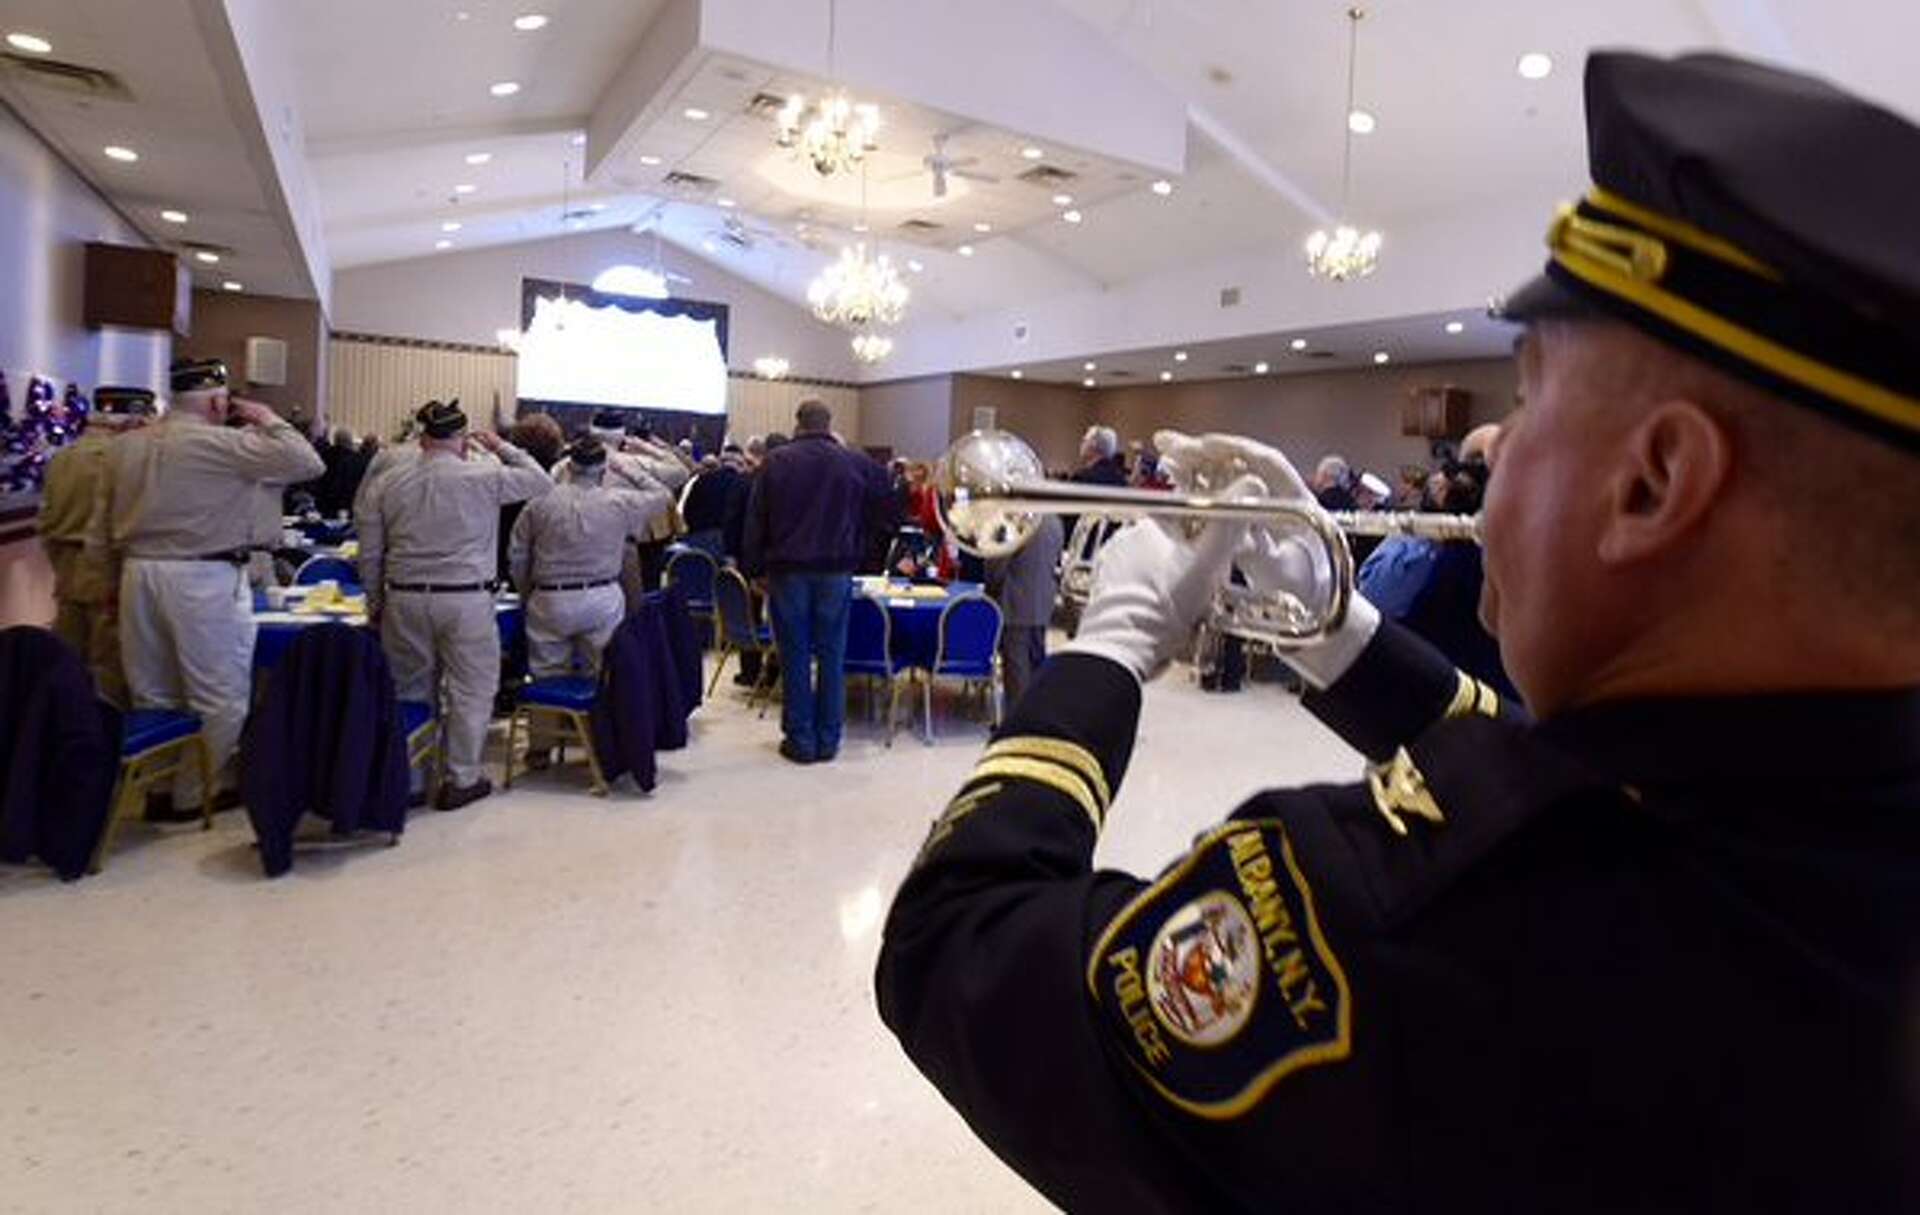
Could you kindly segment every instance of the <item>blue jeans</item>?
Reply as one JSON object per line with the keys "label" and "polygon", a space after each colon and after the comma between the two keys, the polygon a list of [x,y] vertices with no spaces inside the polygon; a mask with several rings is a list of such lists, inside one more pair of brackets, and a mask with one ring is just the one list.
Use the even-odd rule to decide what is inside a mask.
{"label": "blue jeans", "polygon": [[784,687],[782,730],[794,749],[807,758],[830,758],[839,748],[843,729],[845,689],[844,664],[852,580],[847,572],[823,573],[786,572],[772,574],[769,579],[769,605],[775,637],[779,647]]}

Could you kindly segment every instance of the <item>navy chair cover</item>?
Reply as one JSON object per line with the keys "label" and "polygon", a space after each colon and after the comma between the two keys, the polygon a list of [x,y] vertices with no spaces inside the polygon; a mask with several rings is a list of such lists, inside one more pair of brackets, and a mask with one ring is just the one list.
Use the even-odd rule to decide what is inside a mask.
{"label": "navy chair cover", "polygon": [[410,781],[405,724],[380,643],[370,631],[327,622],[302,629],[267,680],[264,694],[246,721],[241,744],[242,790],[267,877],[279,876],[292,866],[292,839],[302,814],[311,811],[331,821],[336,836],[370,829],[397,834],[404,830]]}
{"label": "navy chair cover", "polygon": [[67,882],[84,875],[106,822],[118,769],[120,713],[98,697],[84,661],[48,630],[18,625],[0,631],[0,861],[23,863],[37,856]]}

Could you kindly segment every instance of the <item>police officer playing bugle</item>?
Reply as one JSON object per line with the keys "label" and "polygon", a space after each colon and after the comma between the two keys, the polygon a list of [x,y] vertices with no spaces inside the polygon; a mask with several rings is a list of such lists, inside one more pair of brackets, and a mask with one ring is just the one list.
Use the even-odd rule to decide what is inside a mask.
{"label": "police officer playing bugle", "polygon": [[[1533,720],[1358,600],[1330,641],[1295,655],[1309,709],[1374,761],[1362,782],[1258,794],[1151,882],[1091,865],[1096,841],[1128,766],[1143,685],[1185,641],[1232,564],[1259,590],[1286,590],[1300,565],[1272,536],[1213,525],[1194,540],[1151,521],[1124,530],[1103,552],[1078,641],[1050,661],[935,825],[890,912],[877,976],[881,1014],[912,1058],[998,1155],[1064,1208],[1091,1211],[1913,1211],[1920,1203],[1920,583],[1920,129],[1823,82],[1733,58],[1598,53],[1585,77],[1594,188],[1552,223],[1547,274],[1514,297],[1524,406],[1503,441],[1485,510],[1487,590],[1481,608]],[[1168,437],[1168,458],[1253,468],[1268,494],[1306,496],[1285,456],[1244,439]]]}

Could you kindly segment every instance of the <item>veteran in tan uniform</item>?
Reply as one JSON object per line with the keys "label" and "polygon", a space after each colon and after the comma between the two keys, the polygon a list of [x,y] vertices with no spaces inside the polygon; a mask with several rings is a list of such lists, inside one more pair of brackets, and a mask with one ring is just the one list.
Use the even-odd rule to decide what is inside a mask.
{"label": "veteran in tan uniform", "polygon": [[103,386],[96,390],[92,418],[77,442],[57,452],[48,463],[39,524],[40,535],[55,575],[56,634],[87,661],[99,693],[123,708],[127,706],[127,688],[119,650],[118,630],[110,611],[116,591],[105,562],[87,559],[86,537],[97,499],[105,484],[110,441],[152,420],[156,397],[150,389]]}
{"label": "veteran in tan uniform", "polygon": [[[281,486],[310,479],[322,471],[322,460],[300,431],[263,404],[229,396],[226,366],[216,359],[176,363],[171,374],[172,403],[162,421],[116,440],[109,449],[106,478],[89,527],[90,559],[103,560],[118,594],[119,637],[132,707],[186,709],[200,717],[215,768],[228,777],[248,707],[255,628],[246,567],[252,551],[274,541],[278,520],[268,529],[250,505],[263,484]],[[175,783],[173,812],[182,817],[199,807],[203,793],[190,766]]]}
{"label": "veteran in tan uniform", "polygon": [[[527,626],[530,668],[536,679],[597,671],[603,649],[627,614],[620,573],[629,540],[645,536],[653,522],[669,512],[672,498],[663,487],[638,490],[610,482],[607,451],[602,441],[589,435],[568,448],[569,479],[519,514],[511,534],[508,561],[510,576],[528,603]],[[537,736],[528,753],[529,768],[545,767],[547,748]]]}
{"label": "veteran in tan uniform", "polygon": [[[539,497],[554,488],[547,474],[529,455],[488,432],[469,433],[467,416],[456,405],[431,402],[422,412],[422,433],[415,458],[395,462],[367,487],[356,506],[361,576],[402,699],[433,702],[436,679],[444,685],[446,758],[450,781],[439,790],[439,809],[456,810],[492,792],[482,764],[485,733],[499,679],[500,645],[492,606],[500,506]],[[481,447],[489,455],[468,459],[468,446]]]}

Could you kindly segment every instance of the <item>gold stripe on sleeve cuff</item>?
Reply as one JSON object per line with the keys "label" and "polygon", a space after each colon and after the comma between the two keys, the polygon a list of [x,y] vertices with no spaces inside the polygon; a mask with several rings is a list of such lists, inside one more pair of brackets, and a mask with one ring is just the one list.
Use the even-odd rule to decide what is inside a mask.
{"label": "gold stripe on sleeve cuff", "polygon": [[974,770],[969,780],[994,778],[1027,780],[1047,786],[1069,797],[1085,811],[1097,834],[1102,825],[1103,812],[1080,774],[1057,763],[1021,756],[1004,755],[985,758]]}
{"label": "gold stripe on sleeve cuff", "polygon": [[1005,738],[994,743],[986,750],[985,757],[989,759],[1005,755],[1025,756],[1058,764],[1070,768],[1084,779],[1096,799],[1103,814],[1112,801],[1112,795],[1100,761],[1087,749],[1068,740],[1046,736],[1031,735]]}

